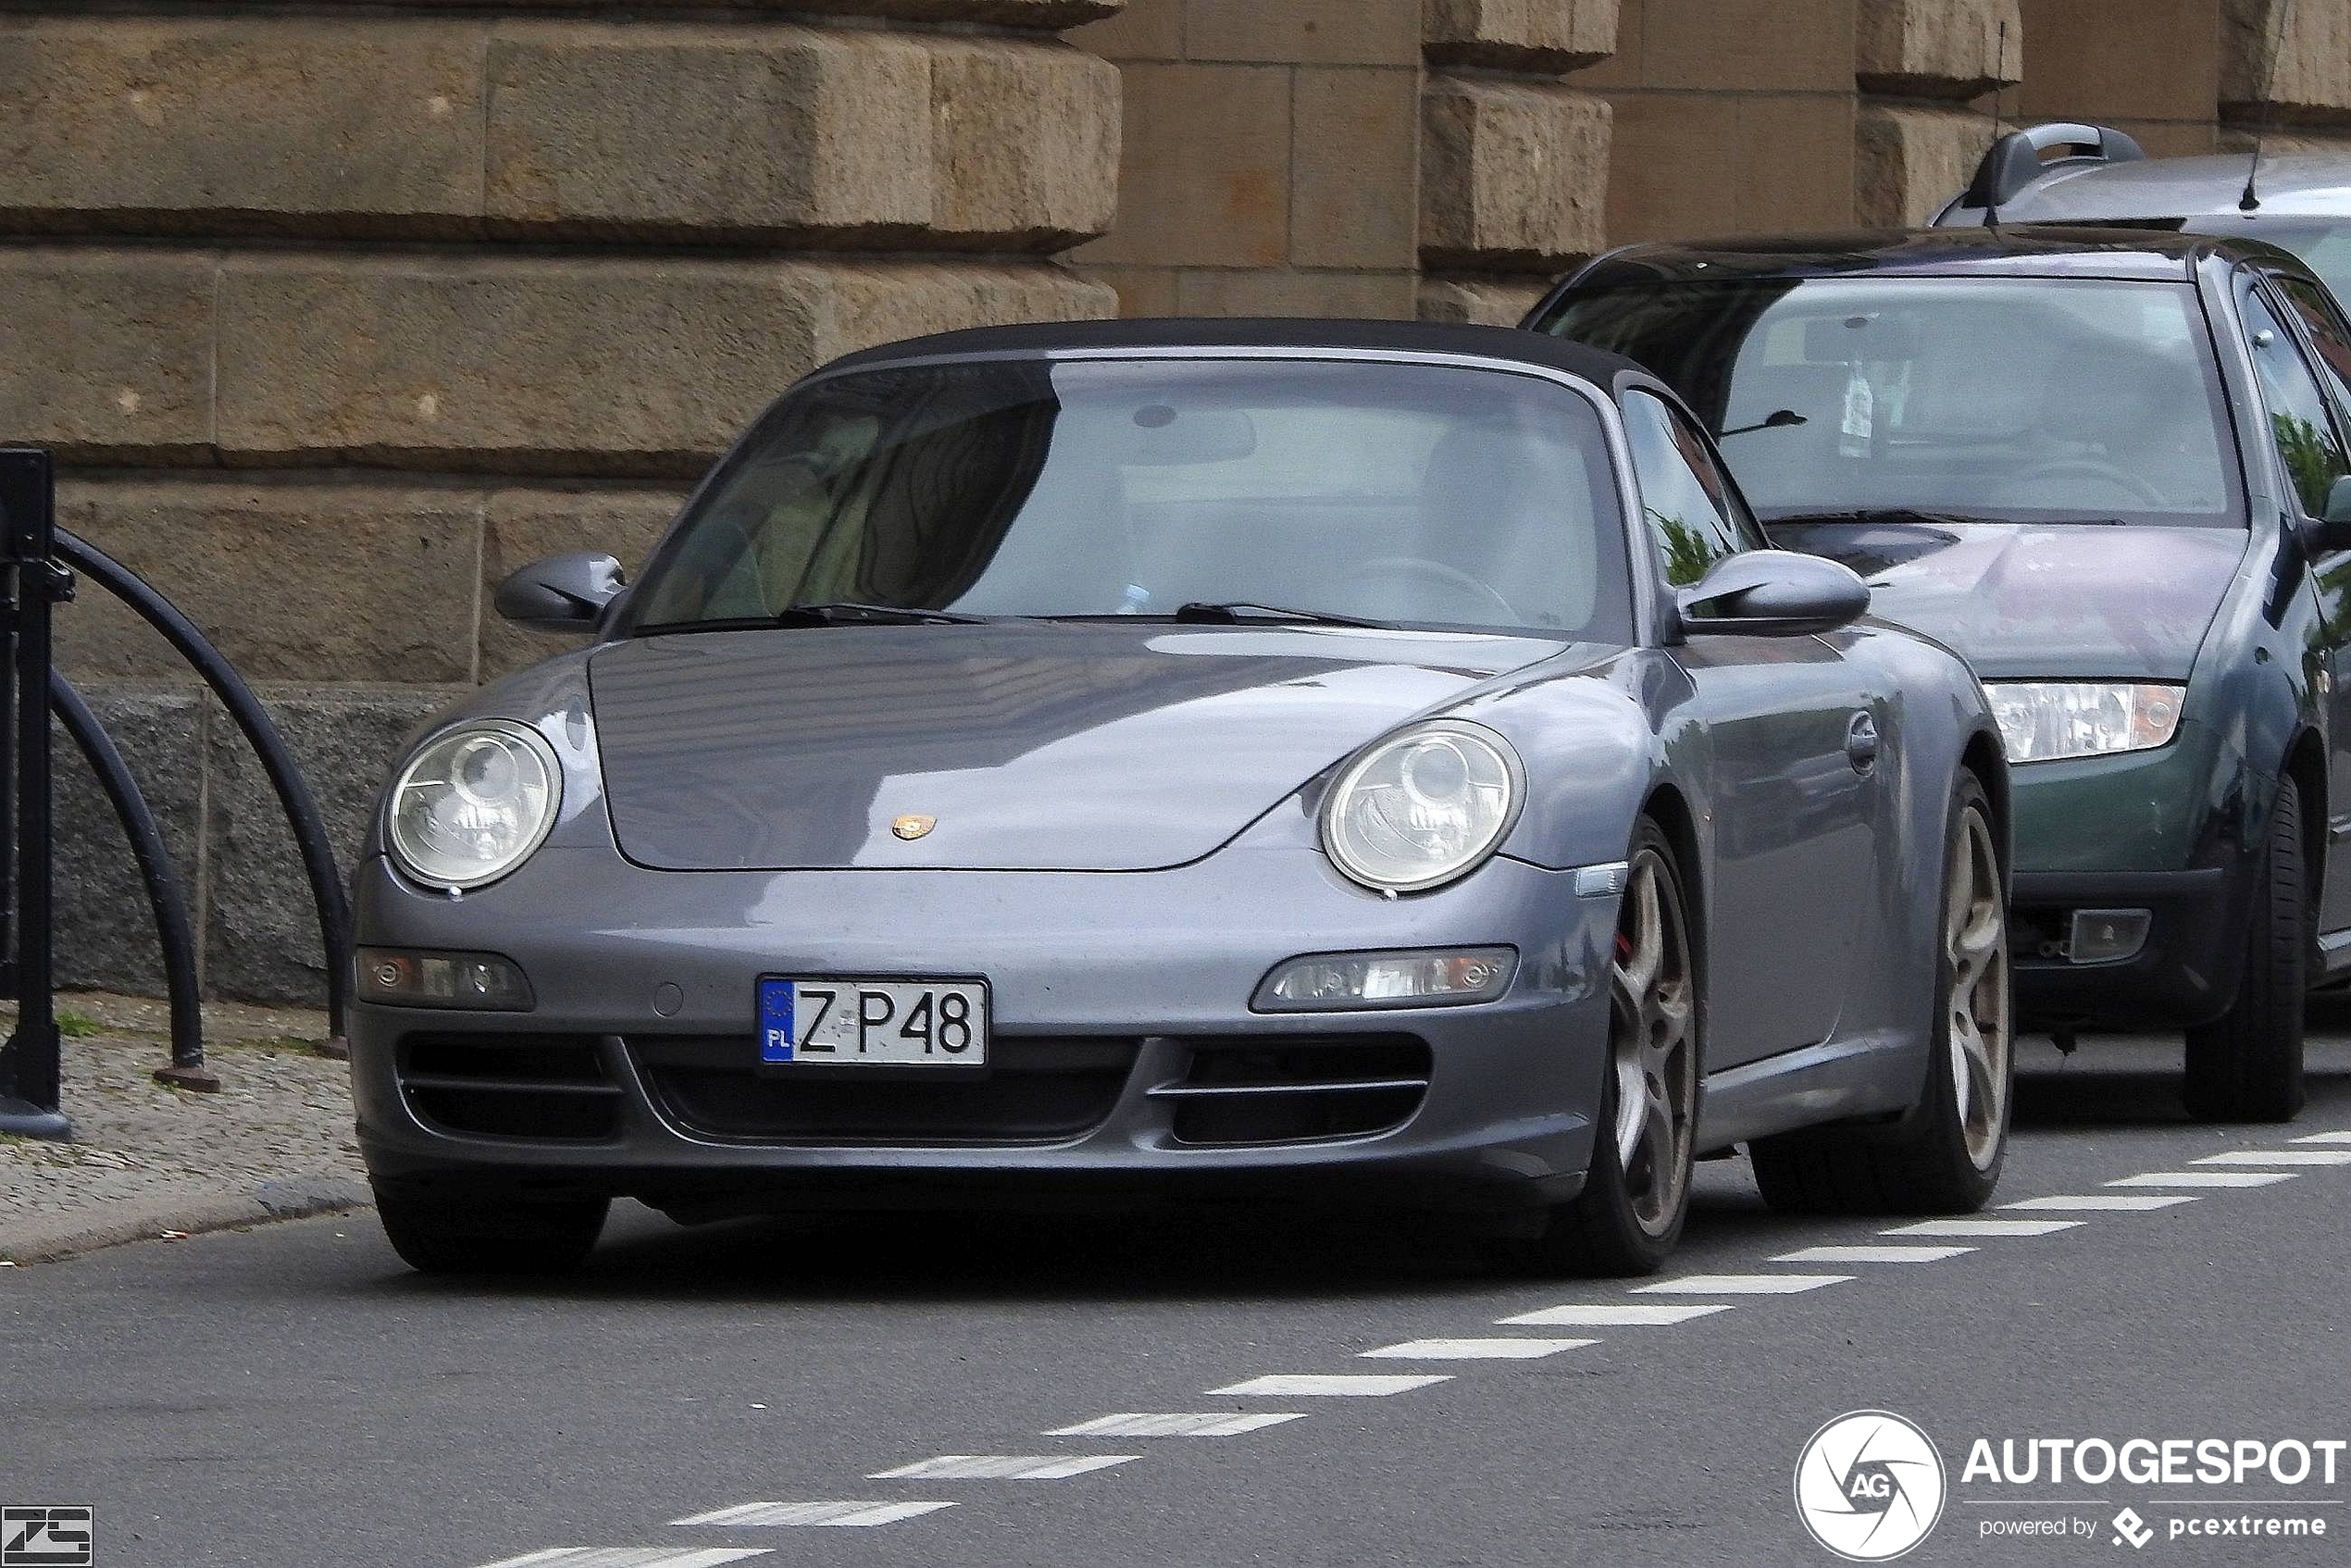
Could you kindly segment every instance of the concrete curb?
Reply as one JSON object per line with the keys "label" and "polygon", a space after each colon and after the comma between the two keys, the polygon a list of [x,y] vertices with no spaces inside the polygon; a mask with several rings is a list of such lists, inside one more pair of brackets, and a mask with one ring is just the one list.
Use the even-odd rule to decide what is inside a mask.
{"label": "concrete curb", "polygon": [[167,1231],[192,1235],[364,1208],[372,1202],[366,1183],[352,1179],[324,1176],[268,1181],[243,1194],[194,1184],[146,1198],[126,1200],[0,1225],[0,1259],[21,1265],[55,1262],[114,1245],[161,1238]]}

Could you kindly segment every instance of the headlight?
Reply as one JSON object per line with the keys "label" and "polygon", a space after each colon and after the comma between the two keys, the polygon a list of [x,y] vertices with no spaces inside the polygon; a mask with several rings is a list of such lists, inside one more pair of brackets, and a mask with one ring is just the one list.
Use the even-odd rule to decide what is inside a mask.
{"label": "headlight", "polygon": [[2177,733],[2184,688],[2174,684],[2139,683],[2029,681],[1987,684],[1986,689],[2009,761],[2022,763],[2153,749],[2168,743]]}
{"label": "headlight", "polygon": [[1343,874],[1369,887],[1399,892],[1429,889],[1457,878],[1481,864],[1495,849],[1514,820],[1523,796],[1521,766],[1503,738],[1481,727],[1456,721],[1437,721],[1414,728],[1374,746],[1350,765],[1330,790],[1322,812],[1322,832],[1325,851]]}
{"label": "headlight", "polygon": [[387,842],[395,861],[412,878],[434,887],[458,890],[480,887],[511,872],[541,844],[554,823],[561,800],[560,767],[547,741],[527,727],[499,719],[461,724],[430,739],[395,778],[387,810]]}

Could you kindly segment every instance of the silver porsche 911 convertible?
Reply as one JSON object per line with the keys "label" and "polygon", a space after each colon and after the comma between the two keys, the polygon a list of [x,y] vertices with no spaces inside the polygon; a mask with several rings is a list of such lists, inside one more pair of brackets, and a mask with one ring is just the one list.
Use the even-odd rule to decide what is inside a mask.
{"label": "silver porsche 911 convertible", "polygon": [[1684,1227],[1694,1160],[1748,1145],[1766,1197],[1787,1208],[1933,1212],[1980,1207],[2003,1161],[2011,1078],[2005,902],[2008,789],[1997,729],[1970,670],[1940,645],[1865,618],[1868,590],[1841,565],[1769,550],[1708,438],[1666,387],[1625,360],[1514,330],[1397,324],[1129,322],[974,330],[855,354],[799,382],[717,464],[632,584],[608,556],[561,556],[517,572],[497,593],[509,619],[594,641],[482,690],[419,733],[394,769],[355,883],[359,998],[350,1029],[362,1139],[385,1227],[404,1258],[427,1271],[539,1270],[578,1262],[622,1195],[686,1221],[779,1211],[1292,1202],[1405,1205],[1475,1215],[1541,1266],[1636,1274],[1657,1268]]}

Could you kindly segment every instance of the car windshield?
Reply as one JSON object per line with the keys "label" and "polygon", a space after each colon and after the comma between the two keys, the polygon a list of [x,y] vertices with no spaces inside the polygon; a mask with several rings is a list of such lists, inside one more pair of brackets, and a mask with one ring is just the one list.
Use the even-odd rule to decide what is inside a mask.
{"label": "car windshield", "polygon": [[1911,277],[1640,284],[1574,293],[1542,329],[1629,355],[1677,388],[1717,434],[1751,502],[1765,518],[1911,510],[1972,519],[2053,522],[2140,521],[2241,527],[2243,509],[2233,442],[2197,301],[2189,285],[2102,280]]}
{"label": "car windshield", "polygon": [[879,611],[916,609],[981,616],[1174,616],[1188,605],[1234,606],[1233,618],[1354,617],[1396,623],[1538,629],[1618,642],[1631,637],[1623,521],[1600,418],[1590,400],[1540,376],[1425,364],[1300,359],[992,359],[884,368],[819,380],[782,398],[738,445],[654,556],[630,617],[637,631],[767,621],[803,605],[838,606],[815,624],[880,619]]}

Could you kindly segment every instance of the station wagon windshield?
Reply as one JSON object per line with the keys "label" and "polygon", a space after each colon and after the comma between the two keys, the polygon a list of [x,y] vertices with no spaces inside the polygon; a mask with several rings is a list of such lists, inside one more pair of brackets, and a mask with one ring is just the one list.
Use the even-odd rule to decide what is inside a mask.
{"label": "station wagon windshield", "polygon": [[[1191,605],[1236,605],[1251,619],[1356,617],[1387,623],[1511,628],[1624,642],[1632,635],[1622,518],[1599,415],[1587,399],[1539,377],[1464,367],[1300,359],[1010,359],[883,368],[821,380],[787,396],[755,425],[648,567],[632,619],[639,632],[748,624],[872,622],[885,608],[991,617],[1166,616]],[[849,607],[836,618],[794,611],[809,605]]]}
{"label": "station wagon windshield", "polygon": [[1766,519],[1900,510],[1985,520],[2243,526],[2244,509],[2234,450],[2200,308],[2188,285],[2113,280],[1910,277],[1640,284],[1576,294],[1545,330],[1631,356],[1675,386],[1716,432],[1752,504]]}

